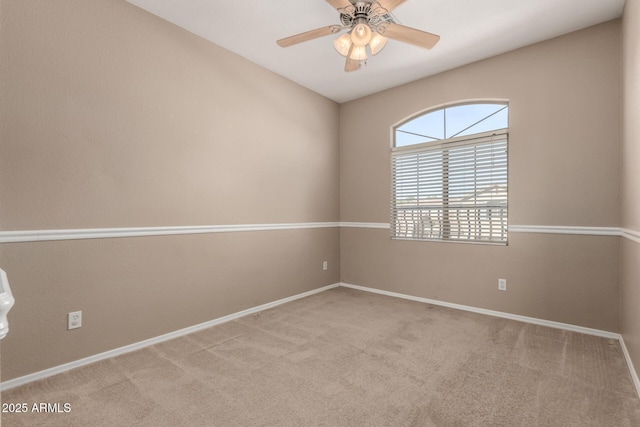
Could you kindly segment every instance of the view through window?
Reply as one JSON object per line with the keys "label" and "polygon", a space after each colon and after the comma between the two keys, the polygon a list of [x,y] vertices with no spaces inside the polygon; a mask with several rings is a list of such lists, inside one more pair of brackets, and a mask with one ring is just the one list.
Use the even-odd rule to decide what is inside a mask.
{"label": "view through window", "polygon": [[507,244],[508,174],[508,105],[504,103],[468,103],[437,109],[413,118],[396,127],[394,131],[394,145],[391,152],[392,168],[392,184],[391,229],[392,237],[398,239],[455,241]]}

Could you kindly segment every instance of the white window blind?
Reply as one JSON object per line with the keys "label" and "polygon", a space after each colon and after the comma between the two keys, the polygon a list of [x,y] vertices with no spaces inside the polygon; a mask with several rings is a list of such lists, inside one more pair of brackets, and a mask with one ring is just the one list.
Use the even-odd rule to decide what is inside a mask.
{"label": "white window blind", "polygon": [[391,228],[392,238],[400,239],[450,241],[507,244],[508,174],[508,132],[504,129],[496,131],[402,147],[394,147],[391,154],[392,184]]}

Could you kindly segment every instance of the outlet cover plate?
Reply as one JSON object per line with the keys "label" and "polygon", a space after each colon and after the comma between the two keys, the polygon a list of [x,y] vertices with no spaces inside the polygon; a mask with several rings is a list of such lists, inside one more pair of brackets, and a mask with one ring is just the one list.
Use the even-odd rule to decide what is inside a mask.
{"label": "outlet cover plate", "polygon": [[72,312],[68,313],[68,330],[79,328],[82,326],[82,311],[75,311],[77,312]]}

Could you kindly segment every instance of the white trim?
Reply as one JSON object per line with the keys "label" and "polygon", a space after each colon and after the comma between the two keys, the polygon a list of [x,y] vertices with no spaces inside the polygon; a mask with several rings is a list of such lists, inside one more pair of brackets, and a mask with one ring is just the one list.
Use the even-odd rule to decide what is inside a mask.
{"label": "white trim", "polygon": [[252,314],[272,308],[299,299],[303,298],[340,286],[340,284],[333,284],[268,303],[225,316],[206,322],[142,341],[67,363],[0,383],[0,391],[4,391],[32,382],[44,379],[57,374],[61,373],[102,360],[124,354],[173,339],[224,323]]}
{"label": "white trim", "polygon": [[634,230],[622,228],[621,231],[621,235],[626,238],[637,243],[640,243],[640,232]]}
{"label": "white trim", "polygon": [[340,222],[316,222],[312,223],[251,224],[223,225],[185,226],[115,228],[79,229],[8,231],[0,231],[0,243],[11,243],[43,241],[87,239],[133,237],[195,234],[234,232],[305,229],[340,227]]}
{"label": "white trim", "polygon": [[639,397],[640,395],[640,379],[635,368],[623,338],[621,334],[619,339],[623,353],[625,358],[634,384]]}
{"label": "white trim", "polygon": [[352,228],[364,228],[385,229],[390,229],[390,224],[388,223],[377,223],[357,222],[341,222],[339,223],[341,227]]}
{"label": "white trim", "polygon": [[621,236],[621,232],[620,228],[614,227],[595,227],[573,226],[549,226],[527,225],[511,225],[507,228],[509,232],[526,233],[560,234],[584,235],[607,236]]}
{"label": "white trim", "polygon": [[393,137],[395,129],[408,122],[416,118],[447,108],[472,104],[504,104],[505,106],[509,106],[510,100],[501,98],[474,98],[472,99],[458,100],[429,107],[425,109],[412,114],[409,116],[392,125],[390,129]]}
{"label": "white trim", "polygon": [[[0,244],[9,243],[110,238],[156,236],[237,232],[285,230],[343,227],[347,228],[390,229],[390,223],[356,222],[313,222],[307,223],[242,224],[230,225],[175,226],[157,227],[142,227],[71,229],[32,230],[10,231],[0,231]],[[628,229],[613,227],[550,226],[526,225],[510,225],[509,232],[515,233],[532,233],[607,236],[621,236],[640,244],[640,232]]]}
{"label": "white trim", "polygon": [[[526,233],[549,234],[584,235],[599,236],[623,237],[640,244],[640,232],[634,230],[616,227],[598,227],[576,226],[555,226],[533,225],[510,225],[507,230],[512,233]],[[360,228],[383,229],[390,229],[390,224],[384,223],[349,222],[340,222],[339,227]]]}
{"label": "white trim", "polygon": [[533,324],[582,333],[606,338],[619,339],[620,335],[616,333],[589,328],[558,322],[535,318],[508,313],[485,309],[469,306],[452,303],[404,294],[344,283],[340,283],[340,286],[368,292],[430,304],[460,310],[518,321]]}

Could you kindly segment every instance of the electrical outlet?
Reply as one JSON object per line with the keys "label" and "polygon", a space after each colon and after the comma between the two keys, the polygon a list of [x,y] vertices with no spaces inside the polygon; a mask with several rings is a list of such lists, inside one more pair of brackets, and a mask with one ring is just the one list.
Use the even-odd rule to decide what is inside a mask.
{"label": "electrical outlet", "polygon": [[498,279],[498,289],[501,291],[506,291],[507,289],[506,279]]}
{"label": "electrical outlet", "polygon": [[77,312],[72,312],[68,313],[68,330],[79,328],[82,326],[82,311],[75,311]]}
{"label": "electrical outlet", "polygon": [[329,262],[325,261],[323,263],[323,269],[325,272],[328,268],[328,263]]}

